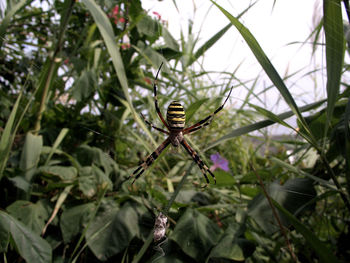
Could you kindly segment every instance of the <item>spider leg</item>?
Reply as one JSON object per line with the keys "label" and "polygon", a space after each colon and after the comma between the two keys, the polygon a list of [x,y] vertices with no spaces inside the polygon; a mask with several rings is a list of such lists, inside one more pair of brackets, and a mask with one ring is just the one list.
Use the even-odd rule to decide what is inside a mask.
{"label": "spider leg", "polygon": [[158,76],[159,73],[163,64],[162,62],[157,72],[154,83],[153,87],[154,89],[154,95],[155,105],[156,111],[159,117],[162,122],[167,128],[169,131],[169,127],[162,114],[159,108],[157,96],[157,88],[156,83]]}
{"label": "spider leg", "polygon": [[147,124],[151,127],[161,132],[169,135],[169,132],[163,129],[159,128],[155,126],[150,122],[148,120],[147,121],[145,117],[141,112],[140,114],[144,120],[146,124]]}
{"label": "spider leg", "polygon": [[212,119],[218,112],[222,110],[227,101],[231,94],[233,87],[231,87],[230,91],[227,97],[222,105],[218,108],[211,114],[202,120],[191,126],[183,130],[183,134],[188,134],[198,130],[204,127],[205,126],[209,125]]}
{"label": "spider leg", "polygon": [[146,161],[145,161],[135,170],[131,176],[129,176],[129,179],[133,177],[135,177],[132,183],[133,184],[140,176],[157,158],[161,153],[170,143],[170,138],[168,137],[163,143],[159,145],[157,149],[151,154],[147,157]]}
{"label": "spider leg", "polygon": [[207,183],[204,187],[205,187],[209,184],[209,180],[207,175],[207,171],[210,174],[213,179],[215,184],[216,184],[216,177],[204,163],[200,158],[198,155],[186,141],[184,138],[183,141],[181,143],[182,145],[191,156],[194,161],[199,167],[205,178]]}

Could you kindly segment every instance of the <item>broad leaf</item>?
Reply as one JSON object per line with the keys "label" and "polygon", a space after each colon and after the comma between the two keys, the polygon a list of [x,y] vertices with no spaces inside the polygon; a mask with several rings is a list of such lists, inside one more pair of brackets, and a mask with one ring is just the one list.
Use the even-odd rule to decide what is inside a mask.
{"label": "broad leaf", "polygon": [[42,148],[43,144],[43,141],[42,136],[33,135],[32,133],[27,133],[26,137],[25,142],[21,156],[20,163],[20,168],[24,171],[25,175],[25,179],[30,182],[36,170],[36,167],[39,161]]}
{"label": "broad leaf", "polygon": [[48,242],[35,233],[30,229],[22,223],[13,217],[6,213],[0,210],[0,224],[2,229],[7,229],[14,243],[17,248],[20,255],[24,258],[26,262],[31,263],[46,263],[51,262],[52,258],[52,251],[51,247]]}
{"label": "broad leaf", "polygon": [[49,213],[47,209],[47,205],[44,202],[44,198],[36,203],[28,202],[30,201],[20,200],[16,201],[6,208],[9,213],[28,227],[34,232],[38,235],[40,235],[42,230],[45,225],[45,221],[49,218]]}
{"label": "broad leaf", "polygon": [[86,238],[88,245],[98,259],[103,261],[127,248],[131,240],[136,236],[140,237],[140,216],[147,211],[145,208],[133,203],[127,203],[120,209],[116,207],[102,213],[96,217],[86,232]]}
{"label": "broad leaf", "polygon": [[61,216],[60,221],[60,226],[64,242],[69,243],[72,239],[72,238],[80,233],[84,227],[88,222],[90,217],[94,211],[95,207],[95,204],[91,203],[81,205],[72,207],[64,210]]}
{"label": "broad leaf", "polygon": [[[307,202],[313,199],[317,195],[311,180],[302,178],[289,179],[283,186],[277,183],[272,183],[267,189],[269,196],[275,200],[292,213],[299,212],[312,206],[305,206]],[[258,194],[251,202],[248,208],[248,213],[267,234],[273,233],[279,230],[277,222],[273,214],[272,209],[266,198],[263,194]],[[290,223],[286,217],[279,213],[279,219],[284,226],[288,227]]]}
{"label": "broad leaf", "polygon": [[209,258],[213,259],[217,259],[221,258],[238,261],[243,261],[253,253],[255,249],[255,244],[245,238],[241,235],[238,232],[231,224],[226,230],[223,236],[219,242],[212,250],[210,254]]}
{"label": "broad leaf", "polygon": [[210,250],[217,242],[221,233],[220,229],[215,223],[211,221],[205,216],[200,213],[196,210],[188,208],[177,223],[173,233],[170,237],[173,240],[178,244],[185,253],[195,259],[199,262],[204,262],[208,255]]}

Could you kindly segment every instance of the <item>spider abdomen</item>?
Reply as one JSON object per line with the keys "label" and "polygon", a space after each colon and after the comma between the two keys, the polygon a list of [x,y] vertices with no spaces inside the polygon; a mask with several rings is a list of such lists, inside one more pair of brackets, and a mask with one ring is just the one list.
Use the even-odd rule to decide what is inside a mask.
{"label": "spider abdomen", "polygon": [[175,101],[171,102],[167,110],[167,122],[171,130],[183,130],[185,125],[185,112],[183,107],[178,101]]}

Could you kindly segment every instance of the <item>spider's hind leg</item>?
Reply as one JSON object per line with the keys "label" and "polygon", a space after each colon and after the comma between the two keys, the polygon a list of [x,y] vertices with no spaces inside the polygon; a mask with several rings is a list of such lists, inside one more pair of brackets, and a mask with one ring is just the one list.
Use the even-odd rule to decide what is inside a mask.
{"label": "spider's hind leg", "polygon": [[206,184],[207,183],[203,188],[208,187],[206,186],[210,183],[207,175],[207,171],[213,179],[215,184],[216,184],[216,177],[204,163],[200,158],[198,155],[186,141],[187,140],[183,140],[181,143],[182,145],[191,156],[192,158],[196,163],[199,167],[206,180]]}
{"label": "spider's hind leg", "polygon": [[132,184],[139,178],[148,167],[152,165],[152,164],[158,157],[161,153],[170,143],[170,139],[169,137],[160,145],[159,145],[157,149],[151,154],[147,157],[146,161],[145,161],[135,170],[131,176],[129,176],[129,179],[134,177]]}

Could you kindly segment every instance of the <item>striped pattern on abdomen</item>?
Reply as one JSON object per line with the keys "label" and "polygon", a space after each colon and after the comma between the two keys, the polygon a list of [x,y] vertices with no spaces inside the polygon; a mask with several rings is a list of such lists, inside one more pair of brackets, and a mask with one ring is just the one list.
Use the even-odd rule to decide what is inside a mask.
{"label": "striped pattern on abdomen", "polygon": [[171,102],[167,110],[167,122],[169,126],[172,130],[181,130],[184,128],[185,124],[185,112],[183,107],[178,101],[175,101]]}

